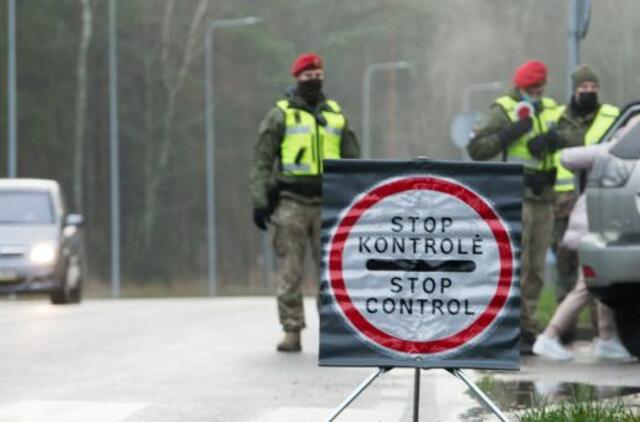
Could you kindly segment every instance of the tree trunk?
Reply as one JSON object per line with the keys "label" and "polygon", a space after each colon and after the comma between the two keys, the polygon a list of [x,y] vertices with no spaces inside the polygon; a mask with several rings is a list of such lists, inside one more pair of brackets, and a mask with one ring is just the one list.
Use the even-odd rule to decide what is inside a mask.
{"label": "tree trunk", "polygon": [[84,212],[84,200],[83,196],[84,176],[84,141],[86,124],[87,106],[87,77],[88,73],[87,66],[87,58],[92,36],[92,13],[90,0],[79,0],[81,7],[81,36],[78,50],[77,69],[76,115],[74,135],[73,191],[75,212]]}
{"label": "tree trunk", "polygon": [[171,35],[171,25],[174,5],[174,1],[169,1],[165,10],[165,15],[162,38],[163,40],[161,64],[163,70],[164,82],[167,93],[167,103],[164,115],[163,133],[156,157],[151,166],[147,167],[144,207],[143,227],[143,257],[148,253],[152,242],[152,234],[159,210],[158,200],[161,186],[168,169],[173,139],[172,132],[178,96],[188,74],[189,69],[196,55],[199,46],[198,39],[207,8],[207,0],[201,0],[196,9],[192,18],[183,54],[177,74],[172,75],[171,46],[173,41]]}

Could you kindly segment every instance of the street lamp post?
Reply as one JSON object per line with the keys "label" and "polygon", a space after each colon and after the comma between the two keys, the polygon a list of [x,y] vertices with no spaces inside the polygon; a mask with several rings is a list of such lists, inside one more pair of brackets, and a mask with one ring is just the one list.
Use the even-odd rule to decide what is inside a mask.
{"label": "street lamp post", "polygon": [[113,298],[118,298],[120,294],[120,195],[119,170],[119,136],[118,119],[117,60],[117,43],[116,12],[117,0],[109,0],[109,109],[110,131],[110,187],[111,209],[111,286]]}
{"label": "street lamp post", "polygon": [[207,221],[208,269],[208,279],[209,295],[215,295],[217,288],[216,234],[215,211],[215,188],[214,157],[215,135],[213,114],[214,115],[213,70],[214,66],[213,56],[213,36],[216,28],[234,27],[254,25],[263,19],[255,17],[247,17],[238,19],[217,20],[210,22],[204,36],[205,64],[205,94],[206,108],[205,112],[206,152],[206,187]]}
{"label": "street lamp post", "polygon": [[370,106],[371,81],[374,71],[399,70],[406,69],[412,71],[413,67],[411,63],[404,61],[396,62],[372,63],[367,66],[363,80],[363,114],[362,123],[363,127],[362,131],[363,135],[363,157],[367,159],[370,158],[371,150],[370,115],[371,113]]}
{"label": "street lamp post", "polygon": [[590,21],[591,5],[591,0],[570,0],[569,5],[567,43],[567,59],[566,80],[567,98],[570,99],[573,94],[571,79],[572,74],[577,66],[580,62],[580,41],[586,37]]}
{"label": "street lamp post", "polygon": [[7,97],[8,103],[8,149],[7,153],[8,161],[8,177],[13,178],[17,177],[17,133],[16,110],[17,95],[16,84],[16,49],[15,10],[15,0],[8,0],[7,16],[8,24],[7,40],[8,48],[7,89],[8,93]]}

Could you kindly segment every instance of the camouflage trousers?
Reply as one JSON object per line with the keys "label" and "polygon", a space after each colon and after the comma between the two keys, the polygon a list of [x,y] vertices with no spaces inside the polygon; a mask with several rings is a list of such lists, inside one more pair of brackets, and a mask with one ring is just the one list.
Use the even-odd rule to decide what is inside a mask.
{"label": "camouflage trousers", "polygon": [[524,336],[529,338],[538,334],[539,328],[535,318],[535,314],[540,293],[544,284],[544,276],[545,258],[551,242],[553,225],[553,203],[527,200],[523,200],[521,271],[521,328]]}
{"label": "camouflage trousers", "polygon": [[297,331],[303,329],[305,325],[303,302],[303,275],[306,249],[311,246],[311,252],[317,271],[314,275],[319,282],[320,264],[321,206],[305,205],[283,197],[276,208],[271,220],[275,228],[273,240],[273,245],[277,260],[277,298],[279,319],[284,331]]}

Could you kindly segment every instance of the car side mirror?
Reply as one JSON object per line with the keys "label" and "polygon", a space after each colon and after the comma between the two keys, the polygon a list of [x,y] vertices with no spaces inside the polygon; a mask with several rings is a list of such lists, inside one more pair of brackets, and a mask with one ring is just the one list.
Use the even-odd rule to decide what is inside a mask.
{"label": "car side mirror", "polygon": [[84,217],[80,214],[70,214],[66,216],[65,225],[68,226],[74,226],[79,227],[83,225],[84,225]]}

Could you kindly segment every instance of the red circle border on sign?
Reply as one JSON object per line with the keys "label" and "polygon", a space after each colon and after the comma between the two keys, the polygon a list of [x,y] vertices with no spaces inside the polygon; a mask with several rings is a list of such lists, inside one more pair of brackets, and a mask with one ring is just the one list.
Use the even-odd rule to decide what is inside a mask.
{"label": "red circle border on sign", "polygon": [[[494,210],[478,195],[462,185],[446,180],[430,177],[408,177],[381,185],[366,194],[353,205],[339,223],[330,244],[329,255],[329,278],[337,302],[347,318],[359,332],[377,344],[391,350],[412,354],[426,354],[446,352],[465,344],[485,330],[495,319],[506,303],[512,282],[513,270],[513,260],[511,243],[508,232]],[[497,243],[500,262],[500,269],[496,291],[485,311],[468,326],[462,330],[450,336],[436,340],[424,341],[405,340],[391,335],[377,328],[366,319],[354,305],[347,291],[342,271],[343,259],[343,249],[351,230],[358,220],[368,209],[388,196],[404,192],[409,190],[430,190],[450,195],[458,199],[476,211],[489,227]]]}

